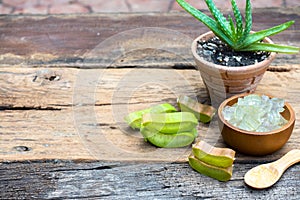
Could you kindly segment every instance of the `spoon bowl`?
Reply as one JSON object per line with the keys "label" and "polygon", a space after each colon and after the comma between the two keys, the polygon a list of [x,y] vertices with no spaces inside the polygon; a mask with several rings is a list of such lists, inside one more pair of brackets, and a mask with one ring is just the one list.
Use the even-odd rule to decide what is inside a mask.
{"label": "spoon bowl", "polygon": [[264,165],[260,165],[251,169],[245,176],[245,181],[248,185],[253,187],[257,189],[261,189],[270,187],[271,186],[279,180],[280,176],[281,176],[279,171],[271,165],[266,164]]}
{"label": "spoon bowl", "polygon": [[257,189],[262,189],[267,188],[275,184],[280,178],[287,168],[298,162],[300,162],[300,150],[296,149],[294,149],[289,152],[283,156],[283,157],[278,160],[271,163],[265,164],[260,165],[253,168],[246,173],[244,177],[245,183],[250,186]]}

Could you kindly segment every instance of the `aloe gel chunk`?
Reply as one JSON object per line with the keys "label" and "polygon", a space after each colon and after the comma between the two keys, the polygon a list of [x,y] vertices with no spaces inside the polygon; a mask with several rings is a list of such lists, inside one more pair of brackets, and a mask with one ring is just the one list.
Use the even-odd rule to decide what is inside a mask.
{"label": "aloe gel chunk", "polygon": [[287,121],[280,113],[284,111],[284,100],[279,98],[270,98],[265,95],[250,94],[243,98],[239,98],[237,103],[231,106],[225,106],[222,112],[224,119],[234,126],[241,129],[248,131],[261,132],[266,132],[274,130],[279,128],[287,123]]}

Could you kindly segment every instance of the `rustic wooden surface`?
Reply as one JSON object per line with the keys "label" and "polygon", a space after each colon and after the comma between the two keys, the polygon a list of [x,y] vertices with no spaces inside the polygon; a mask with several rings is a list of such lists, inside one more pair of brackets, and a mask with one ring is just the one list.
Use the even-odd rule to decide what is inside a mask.
{"label": "rustic wooden surface", "polygon": [[232,180],[224,183],[201,175],[190,168],[188,164],[184,163],[133,163],[111,162],[75,163],[71,162],[51,161],[45,162],[7,163],[2,163],[0,170],[1,183],[0,188],[0,199],[14,198],[29,199],[171,199],[275,199],[299,199],[299,165],[289,169],[284,175],[278,183],[271,188],[266,190],[254,190],[249,188],[244,184],[243,179],[244,174],[255,165],[254,164],[246,163],[235,165]]}
{"label": "rustic wooden surface", "polygon": [[[196,96],[202,103],[210,103],[199,73],[195,68],[189,49],[190,41],[199,34],[207,29],[190,16],[183,13],[171,13],[167,14],[151,13],[146,15],[138,14],[129,14],[34,16],[0,16],[0,145],[0,193],[2,199],[11,198],[98,198],[184,198],[189,199],[193,197],[217,199],[224,198],[264,198],[277,199],[284,198],[288,195],[293,199],[299,198],[299,165],[292,166],[274,187],[263,191],[252,190],[243,184],[243,176],[247,170],[259,164],[275,160],[291,149],[300,147],[300,126],[297,120],[293,133],[287,144],[279,151],[265,157],[252,157],[237,153],[232,180],[226,183],[219,182],[196,173],[186,164],[186,157],[190,152],[190,147],[175,149],[159,149],[145,143],[138,132],[130,130],[123,121],[125,114],[131,111],[167,101],[176,106],[176,97],[181,94]],[[284,98],[292,105],[296,113],[296,119],[300,116],[299,102],[300,98],[300,55],[279,55],[266,74],[256,91]],[[300,21],[299,10],[269,9],[256,9],[254,15],[254,30],[265,28],[293,19],[297,22],[287,31],[271,38],[276,42],[300,46]],[[200,124],[198,140],[202,139],[216,146],[225,146],[214,122],[209,125]],[[156,39],[154,35],[160,35],[162,39]]]}

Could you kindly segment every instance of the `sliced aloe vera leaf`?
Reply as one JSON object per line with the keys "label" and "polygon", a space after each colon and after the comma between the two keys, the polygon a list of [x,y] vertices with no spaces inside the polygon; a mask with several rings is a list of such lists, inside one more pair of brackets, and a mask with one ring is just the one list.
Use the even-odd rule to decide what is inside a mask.
{"label": "sliced aloe vera leaf", "polygon": [[[195,135],[194,134],[195,138],[198,136],[198,131],[194,131],[196,132],[193,131],[198,129],[195,128],[183,131],[173,132],[169,131],[171,132],[165,133],[167,132],[162,132],[158,130],[156,129],[158,128],[154,128],[151,126],[146,126],[146,128],[154,134],[155,133],[160,132],[160,133],[172,135],[177,134],[183,132],[193,132]],[[143,124],[142,127],[144,127]]]}
{"label": "sliced aloe vera leaf", "polygon": [[220,148],[214,147],[207,143],[203,141],[200,141],[192,146],[192,151],[195,157],[201,161],[213,166],[225,168],[232,166],[233,163],[235,158],[235,151],[231,149],[227,148]]}
{"label": "sliced aloe vera leaf", "polygon": [[142,126],[143,126],[151,130],[153,129],[163,133],[175,134],[179,132],[189,131],[193,129],[198,125],[198,121],[195,116],[191,113],[187,112],[175,112],[171,113],[147,113],[143,115],[142,120]]}
{"label": "sliced aloe vera leaf", "polygon": [[216,109],[213,107],[208,105],[202,104],[195,100],[187,96],[179,96],[179,97],[177,100],[178,105],[180,108],[182,112],[189,112],[193,113],[200,122],[207,123],[211,121],[216,112]]}
{"label": "sliced aloe vera leaf", "polygon": [[145,140],[149,142],[155,146],[165,148],[173,148],[184,147],[189,145],[194,141],[195,137],[196,134],[197,136],[197,129],[192,129],[191,131],[183,132],[175,134],[167,134],[159,132],[154,132],[146,128],[147,127],[141,127],[141,132]]}
{"label": "sliced aloe vera leaf", "polygon": [[227,168],[215,167],[217,166],[210,165],[197,159],[194,155],[190,155],[189,158],[189,164],[193,169],[202,174],[212,178],[216,179],[220,181],[229,181],[232,176],[232,166],[231,166]]}
{"label": "sliced aloe vera leaf", "polygon": [[167,113],[171,112],[175,112],[177,111],[175,107],[174,108],[171,104],[165,103],[164,104],[160,104],[152,107],[134,112],[133,112],[126,116],[125,117],[124,119],[129,126],[134,129],[140,129],[141,125],[142,117],[145,113],[162,113],[166,112]]}

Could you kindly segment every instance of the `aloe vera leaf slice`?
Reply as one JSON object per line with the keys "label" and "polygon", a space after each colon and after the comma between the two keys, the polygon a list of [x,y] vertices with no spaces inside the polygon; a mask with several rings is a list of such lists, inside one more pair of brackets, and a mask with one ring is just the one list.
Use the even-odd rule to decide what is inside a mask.
{"label": "aloe vera leaf slice", "polygon": [[208,105],[202,104],[191,98],[187,96],[179,96],[177,100],[178,105],[182,112],[189,112],[193,113],[200,122],[207,123],[211,121],[216,112],[216,109],[213,107]]}
{"label": "aloe vera leaf slice", "polygon": [[145,127],[142,127],[141,129],[141,133],[145,139],[145,140],[149,142],[155,146],[163,148],[173,148],[184,147],[189,145],[194,141],[197,131],[198,130],[194,129],[188,132],[183,132],[175,134],[169,135],[171,134],[166,134],[159,132],[153,132]]}
{"label": "aloe vera leaf slice", "polygon": [[140,129],[141,125],[142,117],[145,113],[162,113],[166,112],[167,113],[171,112],[175,112],[177,111],[175,107],[168,103],[163,103],[165,104],[160,104],[149,108],[133,112],[124,117],[125,122],[132,128],[135,129]]}
{"label": "aloe vera leaf slice", "polygon": [[232,170],[233,170],[232,166],[231,166],[227,168],[223,168],[210,165],[203,162],[198,159],[193,155],[190,155],[189,158],[189,164],[193,169],[202,174],[212,178],[216,179],[220,181],[229,181],[232,176]]}
{"label": "aloe vera leaf slice", "polygon": [[192,146],[192,151],[195,157],[201,161],[213,166],[225,168],[229,167],[233,164],[235,157],[235,151],[231,149],[227,148],[220,148],[214,147],[207,143],[201,140],[201,141],[197,143]]}
{"label": "aloe vera leaf slice", "polygon": [[171,113],[147,113],[143,115],[142,120],[142,125],[147,128],[150,129],[154,129],[160,132],[164,133],[175,134],[179,132],[181,132],[188,131],[193,129],[198,125],[198,121],[195,116],[191,113],[187,112],[175,112]]}
{"label": "aloe vera leaf slice", "polygon": [[[168,131],[170,132],[162,132],[156,129],[160,129],[156,127],[153,128],[153,126],[146,126],[147,129],[153,133],[157,133],[158,132],[166,134],[172,135],[184,132],[193,132],[195,135],[194,134],[195,138],[198,136],[198,131],[197,129],[195,126],[193,129],[183,130],[185,131],[180,130],[176,132]],[[144,126],[142,125],[142,127],[146,127]],[[197,130],[197,131],[193,131],[196,130]]]}

